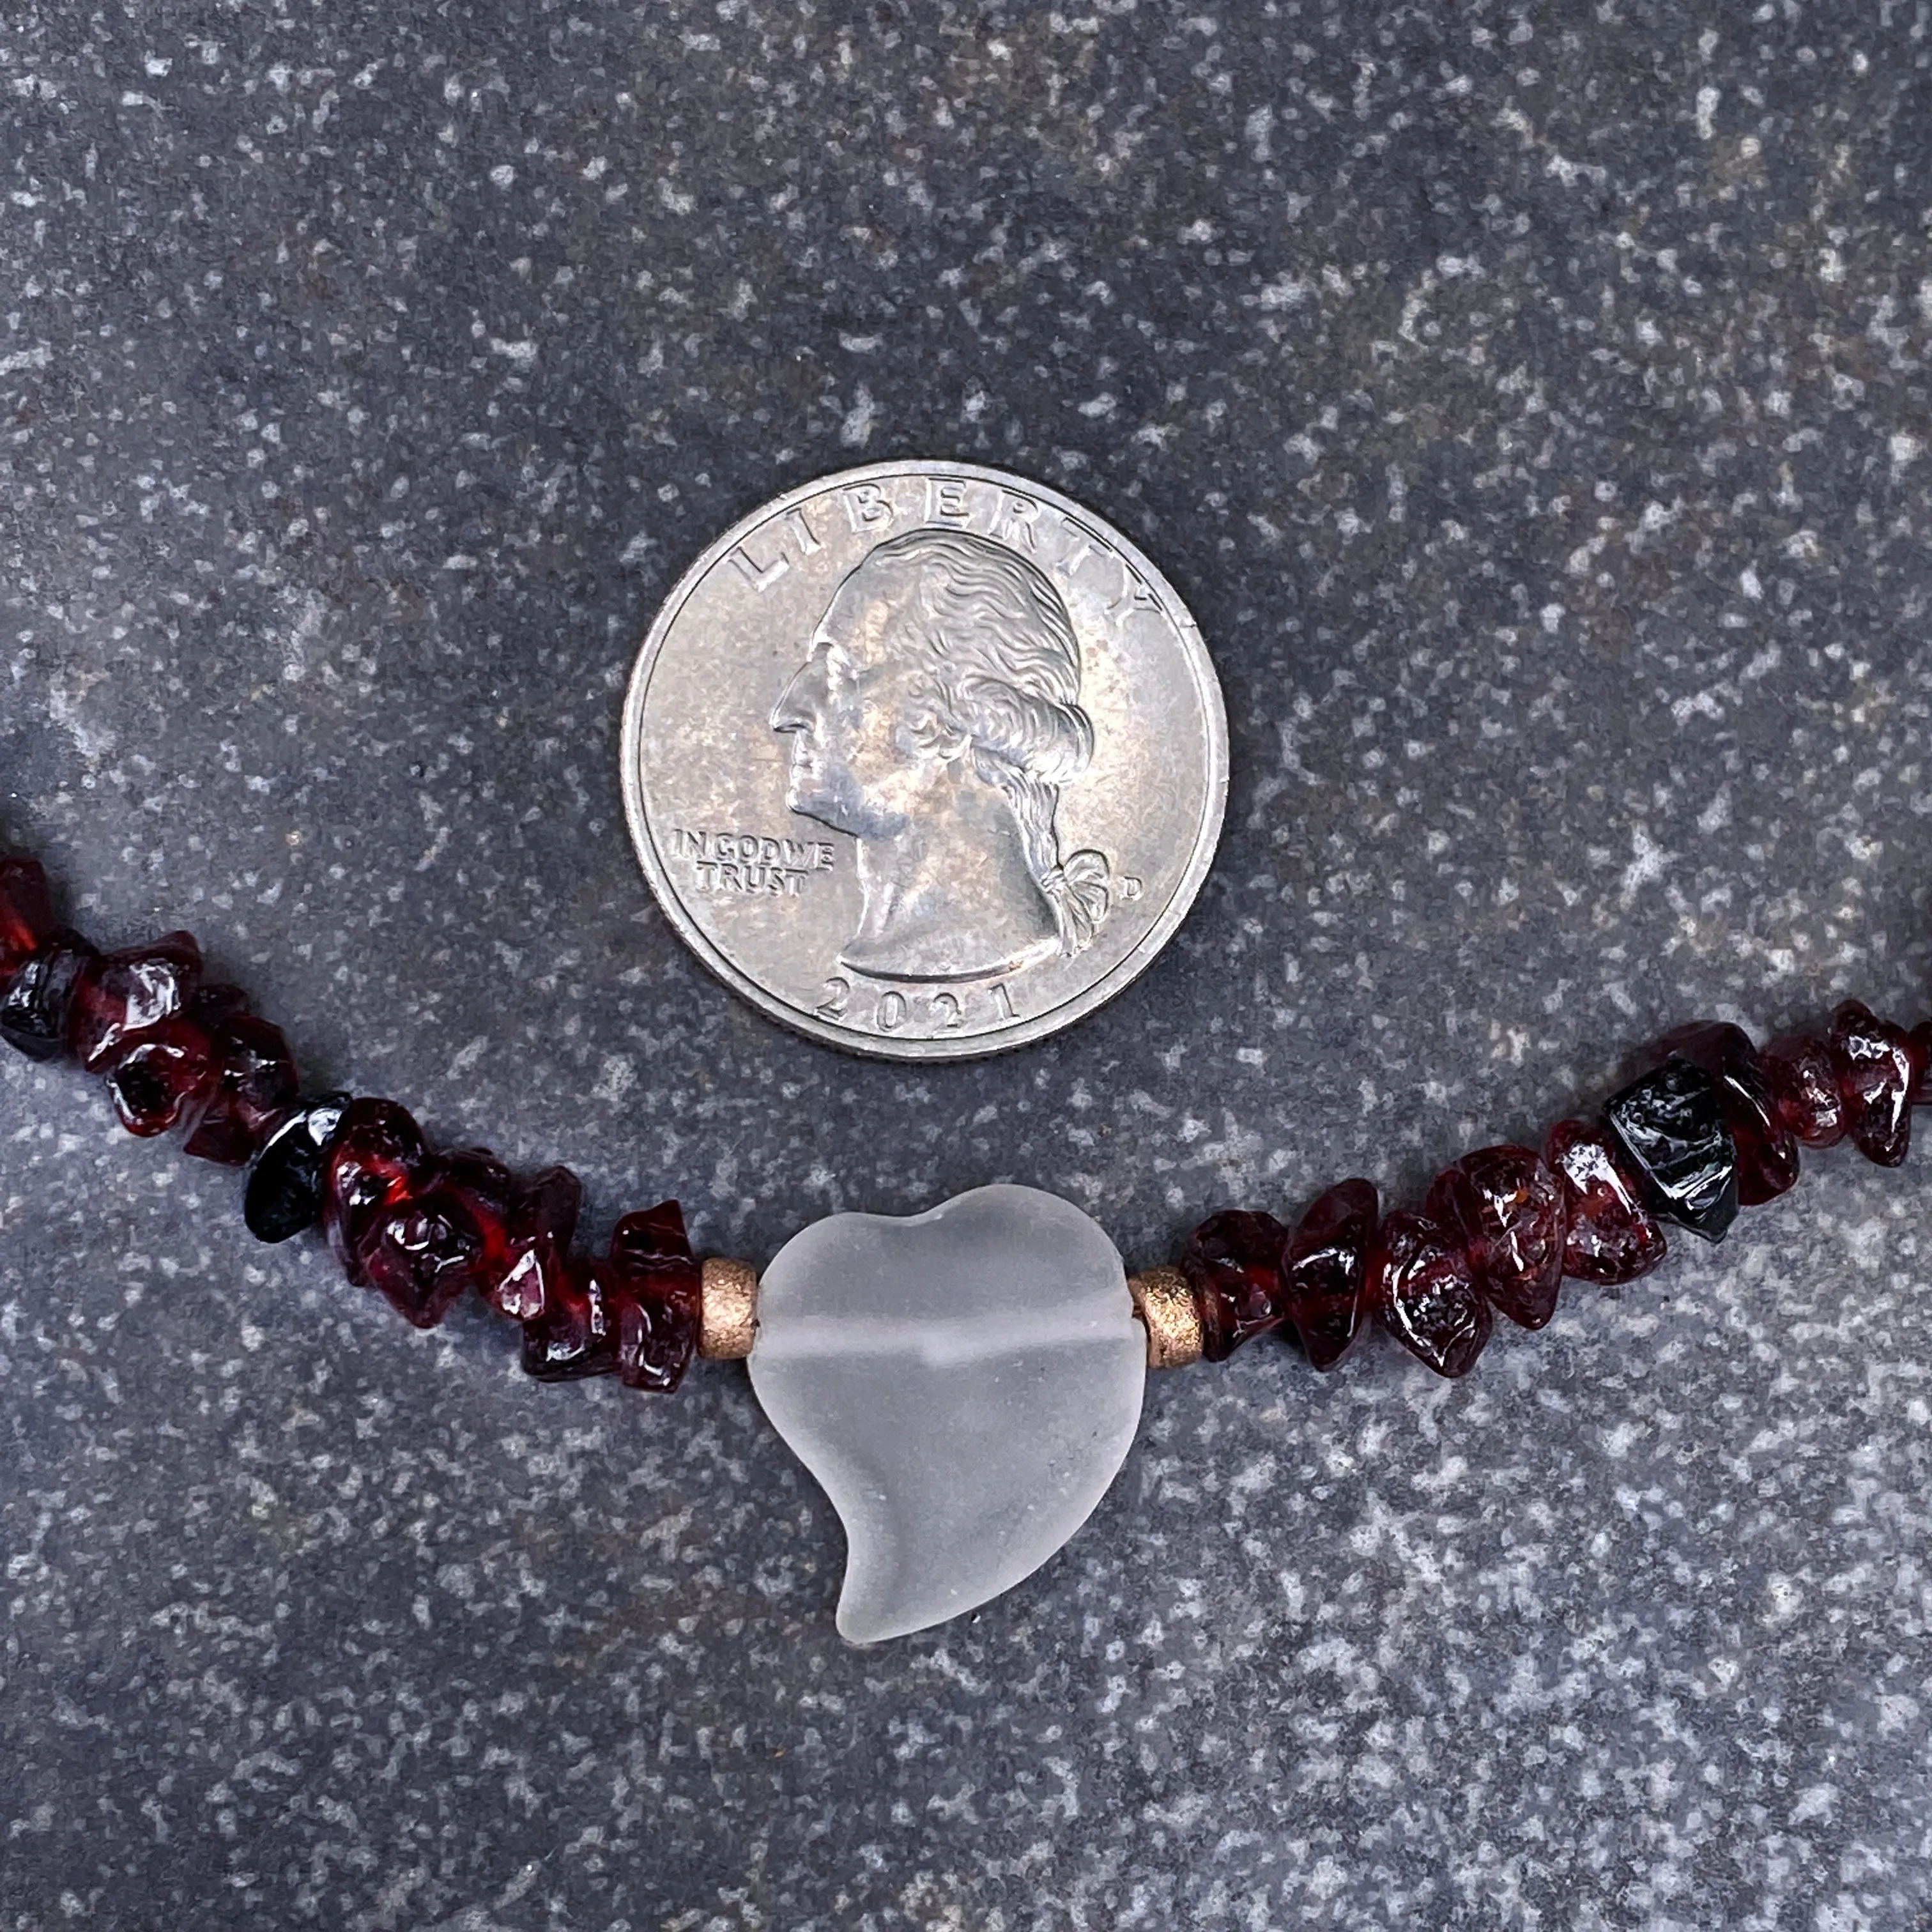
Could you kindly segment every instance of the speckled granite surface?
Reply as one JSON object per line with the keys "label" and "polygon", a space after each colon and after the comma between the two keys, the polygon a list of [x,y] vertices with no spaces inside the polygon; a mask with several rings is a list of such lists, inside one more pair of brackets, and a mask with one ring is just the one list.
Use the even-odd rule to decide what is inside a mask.
{"label": "speckled granite surface", "polygon": [[[1657,1029],[1706,1012],[1782,1028],[1852,990],[1914,1019],[1930,1005],[1932,37],[1913,4],[1682,4],[837,6],[418,0],[14,0],[0,23],[0,831],[72,882],[71,913],[105,940],[184,922],[290,1030],[316,1075],[410,1101],[436,1133],[578,1167],[599,1220],[674,1190],[706,1246],[759,1256],[833,1204],[904,1210],[997,1178],[1064,1191],[1144,1262],[1231,1199],[1288,1209],[1352,1168],[1404,1192],[1472,1140],[1519,1135],[1589,1096]],[[1549,1331],[1507,1334],[1453,1388],[1384,1350],[1324,1381],[1276,1347],[1155,1382],[1140,1447],[1095,1521],[1033,1582],[959,1627],[862,1653],[833,1637],[838,1526],[724,1368],[668,1402],[526,1385],[480,1313],[418,1336],[339,1282],[316,1249],[254,1247],[222,1174],[120,1137],[76,1078],[0,1066],[0,1400],[4,1417],[0,1924],[530,1928],[1922,1928],[1932,1922],[1932,1346],[1924,1153],[1896,1174],[1822,1156],[1798,1194],[1623,1292],[1571,1292]],[[1070,490],[1130,531],[1189,597],[1222,666],[1235,742],[1228,832],[1200,908],[1160,965],[1106,1012],[1042,1050],[916,1072],[849,1062],[773,1030],[705,977],[652,908],[622,832],[614,758],[618,692],[656,599],[708,538],[766,495],[864,454],[989,460]]]}

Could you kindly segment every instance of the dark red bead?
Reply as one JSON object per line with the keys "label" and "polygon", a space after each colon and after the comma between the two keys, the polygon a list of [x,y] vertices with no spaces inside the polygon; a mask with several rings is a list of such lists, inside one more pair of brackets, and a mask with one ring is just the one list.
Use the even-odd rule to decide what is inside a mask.
{"label": "dark red bead", "polygon": [[[244,1165],[258,1150],[270,1130],[295,1103],[299,1090],[296,1066],[281,1030],[263,1019],[238,1011],[219,1021],[212,1030],[217,1076],[200,1119],[185,1143],[185,1152],[194,1156],[231,1166]],[[199,1019],[205,1011],[206,998],[197,998],[194,1010]]]}
{"label": "dark red bead", "polygon": [[1534,1330],[1546,1324],[1554,1315],[1561,1282],[1567,1217],[1563,1189],[1556,1174],[1534,1150],[1510,1144],[1477,1150],[1460,1159],[1436,1178],[1424,1206],[1427,1217],[1462,1236],[1474,1279],[1488,1301],[1520,1325]]}
{"label": "dark red bead", "polygon": [[364,1246],[359,1264],[369,1281],[412,1325],[424,1329],[437,1324],[472,1282],[484,1240],[460,1196],[434,1189],[410,1196],[386,1211]]}
{"label": "dark red bead", "polygon": [[1611,1286],[1633,1280],[1654,1269],[1664,1258],[1668,1245],[1659,1224],[1642,1204],[1639,1183],[1624,1170],[1612,1138],[1596,1123],[1571,1118],[1557,1123],[1547,1135],[1543,1156],[1563,1188],[1566,1212],[1562,1271],[1568,1276]]}
{"label": "dark red bead", "polygon": [[506,1222],[512,1187],[508,1171],[484,1150],[464,1150],[425,1162],[411,1178],[404,1193],[376,1216],[356,1252],[363,1274],[413,1326],[436,1326],[465,1291],[500,1275],[508,1252]]}
{"label": "dark red bead", "polygon": [[1184,1249],[1178,1263],[1193,1290],[1202,1321],[1203,1358],[1211,1361],[1223,1360],[1246,1340],[1276,1327],[1284,1318],[1280,1263],[1288,1232],[1280,1222],[1264,1213],[1228,1210],[1214,1215],[1194,1230]]}
{"label": "dark red bead", "polygon": [[1427,1366],[1445,1377],[1460,1377],[1472,1368],[1492,1334],[1494,1317],[1490,1304],[1477,1287],[1462,1239],[1424,1216],[1398,1209],[1382,1218],[1369,1262],[1370,1286],[1379,1318],[1391,1334]]}
{"label": "dark red bead", "polygon": [[480,1283],[482,1293],[498,1311],[519,1322],[529,1322],[544,1314],[568,1279],[569,1251],[580,1210],[582,1184],[569,1169],[555,1166],[540,1172],[512,1198],[506,1220],[506,1253],[503,1266],[494,1278]]}
{"label": "dark red bead", "polygon": [[42,946],[13,974],[0,998],[0,1035],[15,1049],[38,1061],[47,1061],[68,1052],[68,1029],[75,994],[98,956],[92,945],[78,934],[66,928],[55,928]]}
{"label": "dark red bead", "polygon": [[438,1184],[454,1186],[465,1190],[496,1205],[493,1210],[499,1219],[506,1218],[515,1186],[507,1166],[485,1148],[453,1150],[434,1158],[434,1171]]}
{"label": "dark red bead", "polygon": [[1658,1045],[1660,1052],[1689,1060],[1718,1082],[1727,1127],[1737,1150],[1738,1197],[1742,1206],[1761,1205],[1788,1190],[1799,1178],[1800,1159],[1797,1140],[1783,1112],[1765,1065],[1744,1031],[1730,1023],[1706,1022],[1686,1025],[1667,1034]]}
{"label": "dark red bead", "polygon": [[42,945],[55,930],[45,873],[36,861],[25,857],[0,858],[0,986]]}
{"label": "dark red bead", "polygon": [[623,1382],[631,1388],[668,1393],[677,1387],[697,1347],[700,1320],[700,1274],[690,1250],[680,1204],[674,1200],[624,1217],[614,1230],[609,1270],[619,1318],[618,1369]]}
{"label": "dark red bead", "polygon": [[1311,1204],[1282,1250],[1281,1304],[1312,1366],[1322,1370],[1333,1369],[1351,1352],[1367,1329],[1371,1309],[1367,1267],[1377,1223],[1379,1201],[1374,1185],[1365,1179],[1351,1178],[1329,1188]]}
{"label": "dark red bead", "polygon": [[358,1252],[382,1216],[404,1197],[427,1156],[421,1132],[407,1112],[392,1102],[367,1098],[354,1100],[344,1111],[330,1145],[323,1185],[323,1221],[332,1246],[351,1282],[368,1286]]}
{"label": "dark red bead", "polygon": [[1840,1091],[1845,1102],[1846,1131],[1861,1152],[1876,1164],[1892,1167],[1902,1164],[1909,1148],[1911,1094],[1918,1082],[1918,1064],[1911,1036],[1905,1030],[1874,1015],[1858,1001],[1850,1000],[1834,1009],[1827,1036]]}
{"label": "dark red bead", "polygon": [[117,1052],[105,1076],[105,1084],[123,1126],[135,1135],[148,1138],[167,1131],[205,1101],[218,1078],[214,1048],[205,1030],[194,1020],[183,1016],[146,1029]]}
{"label": "dark red bead", "polygon": [[1913,1106],[1932,1105],[1932,1019],[1921,1022],[1912,1030],[1911,1036],[1918,1072],[1910,1098]]}
{"label": "dark red bead", "polygon": [[224,1022],[248,1010],[246,996],[240,988],[226,982],[204,982],[198,987],[190,1006],[191,1015],[213,1034]]}
{"label": "dark red bead", "polygon": [[150,944],[101,955],[92,962],[75,988],[69,1019],[69,1044],[88,1071],[103,1073],[127,1044],[143,1034],[187,1013],[200,982],[200,951],[191,934],[172,932]]}
{"label": "dark red bead", "polygon": [[1781,1118],[1802,1144],[1821,1149],[1838,1144],[1847,1131],[1846,1110],[1831,1052],[1825,1041],[1814,1036],[1793,1034],[1774,1040],[1761,1049],[1760,1057]]}
{"label": "dark red bead", "polygon": [[554,1284],[544,1312],[523,1325],[521,1363],[525,1373],[548,1382],[612,1373],[618,1368],[618,1318],[613,1305],[609,1272],[604,1266],[577,1264]]}

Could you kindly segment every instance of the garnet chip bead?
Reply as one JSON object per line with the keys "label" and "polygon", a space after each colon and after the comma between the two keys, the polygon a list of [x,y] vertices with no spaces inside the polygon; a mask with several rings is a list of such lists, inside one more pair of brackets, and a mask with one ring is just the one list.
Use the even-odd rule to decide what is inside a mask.
{"label": "garnet chip bead", "polygon": [[[230,1166],[243,1166],[256,1154],[270,1130],[295,1104],[298,1089],[296,1063],[280,1030],[264,1020],[238,1010],[214,1021],[210,1030],[214,1072],[208,1098],[184,1150],[190,1156]],[[212,995],[226,993],[226,988],[205,988],[195,1004],[196,1016],[208,1024]]]}
{"label": "garnet chip bead", "polygon": [[1918,1072],[1910,1097],[1913,1107],[1932,1105],[1932,1020],[1927,1020],[1912,1028],[1911,1034]]}
{"label": "garnet chip bead", "polygon": [[213,1090],[219,1075],[213,1045],[206,1030],[196,1021],[183,1016],[145,1030],[115,1052],[104,1078],[110,1099],[124,1128],[137,1136],[150,1137],[168,1131],[203,1102]]}
{"label": "garnet chip bead", "polygon": [[0,1036],[17,1051],[38,1061],[49,1061],[68,1052],[69,1025],[76,990],[98,957],[95,949],[79,934],[64,928],[54,929],[41,945],[14,972],[0,1001]]}
{"label": "garnet chip bead", "polygon": [[428,1154],[420,1130],[406,1110],[389,1101],[358,1097],[346,1108],[333,1136],[323,1176],[322,1216],[330,1244],[350,1282],[358,1286],[370,1286],[361,1252],[389,1209],[403,1199]]}
{"label": "garnet chip bead", "polygon": [[1774,1040],[1762,1049],[1760,1057],[1782,1119],[1802,1144],[1817,1148],[1830,1148],[1842,1140],[1846,1130],[1846,1110],[1830,1048],[1823,1040],[1811,1035],[1792,1034]]}
{"label": "garnet chip bead", "polygon": [[1462,1236],[1475,1282],[1490,1303],[1521,1327],[1535,1330],[1547,1324],[1555,1312],[1562,1274],[1566,1220],[1564,1195],[1558,1178],[1534,1150],[1504,1144],[1463,1156],[1436,1178],[1424,1206],[1427,1218]]}
{"label": "garnet chip bead", "polygon": [[1372,1307],[1368,1264],[1377,1224],[1378,1201],[1374,1184],[1364,1179],[1352,1178],[1328,1189],[1309,1208],[1282,1251],[1281,1304],[1312,1365],[1320,1371],[1334,1369],[1352,1352],[1367,1329]]}
{"label": "garnet chip bead", "polygon": [[372,1218],[356,1249],[356,1258],[366,1278],[413,1327],[436,1326],[467,1288],[484,1287],[501,1276],[508,1258],[507,1222],[512,1184],[507,1169],[485,1150],[466,1150],[428,1160],[409,1176],[402,1192]]}
{"label": "garnet chip bead", "polygon": [[1384,1216],[1376,1234],[1369,1265],[1370,1288],[1381,1321],[1400,1342],[1437,1373],[1452,1378],[1468,1373],[1490,1338],[1495,1319],[1490,1304],[1477,1287],[1464,1245],[1458,1235],[1423,1215],[1400,1210]]}
{"label": "garnet chip bead", "polygon": [[1277,1220],[1265,1213],[1225,1210],[1196,1227],[1183,1250],[1179,1264],[1194,1293],[1202,1320],[1203,1358],[1211,1361],[1224,1360],[1246,1340],[1278,1326],[1284,1318],[1281,1263],[1288,1232]]}
{"label": "garnet chip bead", "polygon": [[1568,1276],[1612,1286],[1636,1280],[1658,1266],[1665,1257],[1668,1244],[1656,1220],[1642,1203],[1640,1183],[1626,1170],[1610,1136],[1595,1122],[1572,1118],[1556,1123],[1546,1138],[1543,1157],[1560,1180],[1567,1205],[1562,1270]]}
{"label": "garnet chip bead", "polygon": [[557,1282],[542,1314],[524,1324],[520,1363],[524,1372],[544,1382],[569,1380],[614,1372],[617,1366],[618,1318],[610,1303],[608,1277],[599,1266],[573,1261],[563,1279]]}
{"label": "garnet chip bead", "polygon": [[690,1249],[680,1204],[673,1199],[622,1218],[613,1232],[608,1266],[619,1316],[617,1368],[626,1387],[669,1394],[677,1388],[697,1348],[701,1318],[701,1276]]}
{"label": "garnet chip bead", "polygon": [[0,986],[3,985],[46,941],[54,929],[48,885],[43,868],[31,858],[0,858]]}
{"label": "garnet chip bead", "polygon": [[1827,1036],[1839,1089],[1845,1102],[1846,1132],[1860,1151],[1876,1164],[1892,1168],[1904,1162],[1910,1142],[1911,1096],[1918,1082],[1922,1066],[1915,1041],[1905,1030],[1876,1016],[1857,1000],[1847,1000],[1834,1010]]}
{"label": "garnet chip bead", "polygon": [[[541,1380],[558,1381],[616,1372],[628,1387],[668,1393],[677,1388],[697,1348],[701,1316],[701,1275],[688,1246],[680,1204],[672,1200],[622,1219],[614,1230],[607,1261],[574,1264],[549,1283],[543,1312],[524,1322],[522,1360],[525,1372]],[[560,1204],[570,1190],[558,1184],[549,1191],[554,1204]]]}
{"label": "garnet chip bead", "polygon": [[200,981],[202,965],[199,946],[191,934],[176,931],[146,945],[106,953],[90,962],[74,991],[68,1028],[69,1043],[86,1070],[98,1074],[109,1070],[120,1053],[140,1036],[187,1014]]}
{"label": "garnet chip bead", "polygon": [[582,1186],[577,1176],[566,1168],[555,1166],[541,1172],[518,1192],[510,1204],[506,1224],[506,1256],[502,1270],[482,1286],[484,1298],[502,1314],[523,1323],[534,1321],[552,1306],[568,1282],[569,1253],[581,1207]]}

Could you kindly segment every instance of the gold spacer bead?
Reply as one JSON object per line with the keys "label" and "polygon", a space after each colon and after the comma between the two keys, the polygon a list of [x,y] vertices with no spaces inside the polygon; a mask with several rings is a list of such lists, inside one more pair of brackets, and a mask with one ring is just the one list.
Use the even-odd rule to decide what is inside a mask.
{"label": "gold spacer bead", "polygon": [[1148,1331],[1148,1365],[1150,1370],[1183,1366],[1201,1359],[1202,1351],[1202,1324],[1192,1290],[1179,1268],[1161,1264],[1130,1278],[1128,1283],[1137,1315]]}
{"label": "gold spacer bead", "polygon": [[701,1264],[700,1331],[698,1352],[703,1358],[731,1360],[748,1356],[752,1351],[757,1328],[758,1275],[749,1263],[721,1257],[706,1257]]}

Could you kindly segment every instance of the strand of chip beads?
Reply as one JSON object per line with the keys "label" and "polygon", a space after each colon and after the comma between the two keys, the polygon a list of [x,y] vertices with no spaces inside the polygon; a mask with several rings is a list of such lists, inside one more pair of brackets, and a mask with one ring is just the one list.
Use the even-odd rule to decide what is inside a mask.
{"label": "strand of chip beads", "polygon": [[[188,1155],[248,1169],[243,1212],[258,1238],[280,1242],[320,1222],[351,1282],[380,1292],[413,1326],[432,1328],[470,1291],[521,1325],[524,1370],[549,1382],[614,1373],[628,1386],[666,1393],[678,1387],[693,1356],[732,1360],[749,1354],[757,1327],[757,1274],[741,1260],[693,1256],[676,1200],[622,1218],[602,1258],[572,1252],[583,1190],[569,1169],[554,1166],[520,1182],[486,1149],[432,1151],[410,1114],[392,1100],[304,1093],[281,1031],[248,1012],[238,988],[204,981],[198,944],[185,932],[106,953],[54,918],[46,878],[33,860],[0,859],[0,1037],[36,1060],[70,1056],[102,1079],[122,1124],[140,1136],[184,1128]],[[1932,1104],[1932,1020],[1907,1030],[1848,1000],[1820,1033],[1785,1035],[1760,1049],[1734,1024],[1700,1022],[1666,1034],[1598,1118],[1559,1120],[1538,1149],[1508,1143],[1466,1154],[1437,1176],[1420,1210],[1382,1210],[1374,1184],[1356,1177],[1327,1189],[1291,1228],[1264,1210],[1222,1210],[1194,1229],[1175,1265],[1151,1268],[1129,1280],[1154,1369],[1225,1360],[1245,1341],[1274,1330],[1294,1338],[1316,1369],[1333,1370],[1378,1325],[1440,1376],[1466,1375],[1491,1338],[1497,1313],[1532,1330],[1551,1320],[1564,1279],[1614,1286],[1648,1274],[1666,1256],[1664,1222],[1720,1241],[1741,1208],[1774,1199],[1796,1183],[1802,1148],[1851,1142],[1879,1166],[1904,1162],[1914,1106]]]}
{"label": "strand of chip beads", "polygon": [[694,1354],[729,1359],[750,1352],[756,1276],[742,1262],[694,1258],[675,1200],[620,1219],[602,1258],[572,1252],[584,1190],[569,1169],[554,1166],[520,1183],[486,1149],[433,1152],[409,1112],[388,1100],[302,1093],[295,1060],[280,1029],[248,1012],[239,989],[205,980],[199,945],[190,933],[172,932],[146,945],[104,952],[54,918],[47,880],[37,862],[17,857],[0,860],[0,1037],[34,1060],[71,1058],[103,1080],[119,1120],[137,1136],[184,1128],[189,1156],[248,1169],[243,1200],[247,1226],[263,1241],[281,1242],[320,1222],[351,1282],[380,1292],[412,1325],[432,1328],[470,1291],[521,1325],[524,1370],[547,1382],[613,1373],[630,1387],[667,1392],[677,1388]]}

